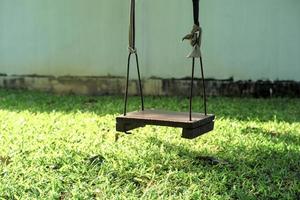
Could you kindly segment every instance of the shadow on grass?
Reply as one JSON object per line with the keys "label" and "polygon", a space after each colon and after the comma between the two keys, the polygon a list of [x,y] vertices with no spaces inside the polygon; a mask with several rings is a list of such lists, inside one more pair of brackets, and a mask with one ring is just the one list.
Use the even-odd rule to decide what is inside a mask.
{"label": "shadow on grass", "polygon": [[[1,90],[0,92],[0,109],[5,110],[17,111],[22,111],[26,110],[34,113],[45,112],[49,113],[54,111],[67,113],[86,112],[94,113],[101,116],[109,114],[115,114],[122,113],[123,109],[123,96],[99,96],[55,95],[46,93],[15,90]],[[222,97],[218,98],[210,98],[208,104],[208,109],[209,113],[214,113],[219,118],[223,118],[242,121],[247,121],[252,120],[265,122],[266,121],[281,121],[291,123],[296,122],[300,122],[300,99],[267,99],[227,98]],[[145,97],[146,108],[153,108],[178,111],[189,111],[188,98],[178,97]],[[128,110],[131,111],[139,109],[140,105],[140,101],[139,97],[130,97],[128,105]],[[203,108],[201,97],[196,97],[193,104],[194,112],[202,112]]]}
{"label": "shadow on grass", "polygon": [[[154,144],[159,147],[164,146],[164,149],[168,152],[173,152],[177,154],[178,155],[178,159],[184,159],[189,161],[191,167],[192,166],[196,166],[200,165],[209,167],[216,166],[223,168],[224,167],[228,169],[232,169],[234,166],[232,161],[230,160],[226,160],[222,158],[219,158],[215,155],[205,155],[204,153],[196,151],[192,151],[189,149],[183,146],[175,145],[165,141],[162,141],[154,137],[151,137],[147,140],[152,144]],[[191,171],[189,166],[181,166],[181,170]]]}
{"label": "shadow on grass", "polygon": [[[300,156],[298,151],[289,149],[284,149],[280,150],[262,145],[257,146],[254,148],[245,148],[245,146],[237,146],[225,152],[219,152],[212,155],[208,155],[202,152],[192,151],[185,147],[172,144],[152,137],[148,141],[158,146],[162,146],[163,145],[166,151],[178,154],[178,159],[174,161],[177,170],[195,174],[202,172],[210,174],[210,173],[214,173],[217,178],[221,180],[225,178],[227,181],[223,183],[227,193],[231,193],[233,199],[255,199],[259,198],[278,199],[286,198],[285,194],[287,190],[293,200],[300,196],[300,192],[298,189],[300,185]],[[256,197],[249,195],[249,191],[255,189],[257,193]],[[282,137],[279,141],[273,141],[276,143],[289,140]],[[157,155],[158,165],[161,158]],[[245,187],[246,185],[253,186],[254,188]],[[212,160],[216,160],[219,162],[212,162]],[[187,162],[182,162],[183,159]]]}
{"label": "shadow on grass", "polygon": [[241,130],[242,135],[243,134],[260,134],[267,138],[268,140],[273,142],[276,143],[283,143],[295,145],[299,145],[300,143],[300,137],[293,134],[289,132],[279,132],[274,130],[272,131],[261,128],[249,126]]}
{"label": "shadow on grass", "polygon": [[[170,188],[176,185],[189,187],[190,184],[195,184],[205,188],[214,185],[219,185],[213,189],[215,193],[223,196],[225,191],[227,195],[234,199],[286,199],[287,191],[291,199],[296,199],[300,194],[297,190],[300,180],[300,159],[299,154],[296,150],[285,149],[279,150],[274,148],[261,145],[246,149],[245,146],[237,146],[224,151],[209,155],[200,151],[194,151],[187,147],[180,145],[173,144],[167,141],[163,141],[155,137],[148,137],[146,141],[158,147],[164,147],[164,151],[173,156],[168,160],[165,155],[160,154],[159,151],[150,151],[136,160],[125,159],[123,160],[117,155],[113,154],[101,155],[90,155],[76,150],[70,149],[66,151],[63,157],[54,157],[50,159],[43,156],[41,160],[34,160],[38,166],[43,166],[46,173],[54,173],[58,176],[62,176],[65,178],[60,181],[58,191],[64,192],[66,185],[72,185],[79,181],[89,184],[92,186],[100,184],[103,179],[99,179],[95,182],[95,177],[99,176],[99,171],[104,170],[103,172],[108,179],[110,183],[119,182],[121,187],[125,188],[129,185],[133,185],[135,190],[141,191],[141,195],[143,190],[153,183],[151,176],[139,173],[139,170],[143,170],[148,167],[156,170],[150,172],[156,176],[157,181],[161,181],[170,174],[175,175],[171,177]],[[122,165],[122,169],[109,167],[111,160],[116,160]],[[186,181],[182,180],[185,176],[190,180]],[[143,160],[143,166],[140,165],[141,159]],[[211,160],[217,160],[222,162],[214,162]],[[155,166],[160,166],[159,168],[155,168]],[[203,183],[201,180],[207,180]],[[111,157],[106,160],[107,156]]]}

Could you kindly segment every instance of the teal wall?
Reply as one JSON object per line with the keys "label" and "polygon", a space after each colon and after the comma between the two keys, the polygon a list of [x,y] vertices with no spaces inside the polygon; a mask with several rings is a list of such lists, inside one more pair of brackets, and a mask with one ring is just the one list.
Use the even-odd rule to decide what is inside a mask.
{"label": "teal wall", "polygon": [[[81,75],[104,76],[108,75],[121,76],[125,74],[125,63],[127,59],[128,17],[129,0],[0,0],[0,73],[15,74],[66,75]],[[300,0],[201,0],[201,15],[204,32],[203,51],[207,77],[222,79],[230,77],[237,79],[288,79],[300,81]],[[184,58],[190,50],[189,44],[181,42],[181,37],[191,30],[192,23],[191,0],[137,0],[137,47],[140,54],[141,69],[144,77],[154,76],[167,78],[174,77],[184,77],[190,75],[190,60]]]}

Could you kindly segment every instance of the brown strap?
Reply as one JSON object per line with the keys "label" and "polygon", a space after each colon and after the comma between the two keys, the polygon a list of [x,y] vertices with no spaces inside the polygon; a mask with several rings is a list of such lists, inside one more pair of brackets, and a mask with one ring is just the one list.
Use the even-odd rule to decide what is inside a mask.
{"label": "brown strap", "polygon": [[130,17],[129,34],[129,51],[130,53],[134,53],[136,52],[135,45],[135,0],[131,0],[130,5]]}
{"label": "brown strap", "polygon": [[193,0],[193,10],[194,24],[198,26],[200,26],[199,19],[199,1],[201,0]]}

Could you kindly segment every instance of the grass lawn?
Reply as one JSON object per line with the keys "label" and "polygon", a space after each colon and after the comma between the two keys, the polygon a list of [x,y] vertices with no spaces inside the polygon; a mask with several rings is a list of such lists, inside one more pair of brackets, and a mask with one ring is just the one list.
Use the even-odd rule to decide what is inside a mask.
{"label": "grass lawn", "polygon": [[[142,199],[300,199],[300,99],[270,99],[209,98],[209,111],[217,115],[215,131],[191,141],[180,138],[181,130],[171,128],[150,126],[133,131],[131,135],[115,134],[115,118],[123,110],[123,97],[102,97],[58,96],[44,93],[0,90],[0,199]],[[188,98],[155,97],[146,97],[146,107],[151,107],[182,111],[188,110]],[[129,109],[133,110],[139,106],[139,97],[131,97]],[[197,97],[193,107],[201,109],[201,99]]]}

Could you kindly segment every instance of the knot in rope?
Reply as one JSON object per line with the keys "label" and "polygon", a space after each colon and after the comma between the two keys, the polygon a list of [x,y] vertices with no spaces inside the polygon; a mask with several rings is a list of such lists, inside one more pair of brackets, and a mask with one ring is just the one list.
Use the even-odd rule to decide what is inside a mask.
{"label": "knot in rope", "polygon": [[129,53],[134,54],[138,53],[137,52],[136,48],[132,48],[131,46],[128,47]]}
{"label": "knot in rope", "polygon": [[191,32],[185,36],[184,36],[182,40],[184,41],[185,40],[190,40],[190,42],[191,46],[195,47],[197,44],[200,48],[201,43],[202,29],[201,27],[195,24],[194,25]]}

